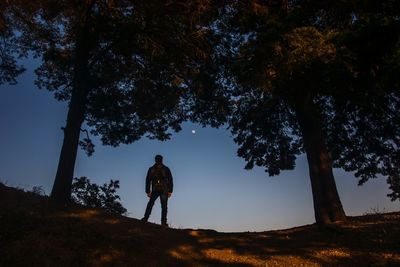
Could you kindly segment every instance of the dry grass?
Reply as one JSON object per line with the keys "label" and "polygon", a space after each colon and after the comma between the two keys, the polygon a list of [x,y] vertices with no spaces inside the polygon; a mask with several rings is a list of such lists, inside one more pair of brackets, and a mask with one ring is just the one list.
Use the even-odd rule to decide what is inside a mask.
{"label": "dry grass", "polygon": [[400,266],[400,213],[390,213],[348,218],[348,222],[321,229],[314,225],[304,226],[285,230],[250,233],[219,233],[213,230],[169,229],[125,217],[109,215],[100,210],[77,207],[66,207],[62,208],[54,206],[46,198],[5,186],[0,184],[0,266],[181,266],[328,266]]}

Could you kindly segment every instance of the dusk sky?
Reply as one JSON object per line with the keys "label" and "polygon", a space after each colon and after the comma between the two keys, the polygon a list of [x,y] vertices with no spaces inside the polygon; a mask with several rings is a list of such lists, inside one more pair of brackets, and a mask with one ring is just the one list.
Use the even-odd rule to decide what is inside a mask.
{"label": "dusk sky", "polygon": [[[226,128],[215,129],[202,127],[196,124],[184,123],[182,131],[172,136],[171,140],[163,142],[143,138],[139,141],[129,145],[121,145],[116,148],[101,145],[98,138],[93,138],[96,147],[93,156],[87,157],[83,150],[79,150],[74,177],[86,176],[93,182],[101,184],[112,179],[119,179],[121,187],[118,192],[121,197],[123,205],[127,208],[129,217],[142,219],[148,199],[144,191],[146,170],[154,163],[154,155],[159,154],[164,155],[164,163],[171,168],[174,179],[174,193],[169,201],[168,221],[172,228],[204,228],[227,232],[235,231],[259,231],[285,228],[313,223],[314,219],[312,198],[306,158],[303,154],[297,160],[295,170],[282,172],[279,176],[269,177],[261,167],[248,171],[244,170],[245,161],[236,155],[237,146]],[[33,72],[38,62],[31,59],[24,62],[27,71],[19,77],[17,86],[0,85],[0,181],[10,186],[30,189],[34,186],[42,186],[47,195],[51,192],[63,138],[61,127],[65,126],[67,111],[67,103],[55,101],[51,92],[37,89],[34,83],[35,76]],[[347,216],[360,215],[374,210],[385,211],[399,211],[399,201],[393,202],[386,196],[389,191],[384,177],[368,181],[364,186],[357,186],[357,179],[350,173],[335,168],[334,172],[338,189]],[[149,221],[160,223],[160,204],[157,200]]]}

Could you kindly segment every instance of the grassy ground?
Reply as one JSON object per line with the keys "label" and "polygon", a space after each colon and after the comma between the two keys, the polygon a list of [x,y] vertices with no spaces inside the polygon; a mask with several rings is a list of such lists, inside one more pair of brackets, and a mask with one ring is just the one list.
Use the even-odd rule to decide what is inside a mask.
{"label": "grassy ground", "polygon": [[322,229],[314,225],[303,226],[285,230],[261,232],[231,233],[221,233],[211,230],[171,229],[125,217],[109,215],[100,210],[77,207],[60,208],[52,205],[47,198],[5,186],[0,184],[0,266],[181,266],[337,266],[400,266],[400,212],[347,218],[347,223],[334,225]]}

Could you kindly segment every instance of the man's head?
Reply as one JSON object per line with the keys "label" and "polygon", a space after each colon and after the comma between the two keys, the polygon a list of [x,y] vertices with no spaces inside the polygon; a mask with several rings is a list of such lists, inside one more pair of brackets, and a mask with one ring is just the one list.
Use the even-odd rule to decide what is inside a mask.
{"label": "man's head", "polygon": [[155,158],[155,162],[160,164],[161,162],[162,164],[163,159],[164,158],[160,155],[156,155]]}

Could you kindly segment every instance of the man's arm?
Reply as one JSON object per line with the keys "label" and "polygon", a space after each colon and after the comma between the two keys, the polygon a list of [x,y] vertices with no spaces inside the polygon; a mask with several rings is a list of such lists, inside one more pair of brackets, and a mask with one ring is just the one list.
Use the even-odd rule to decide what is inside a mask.
{"label": "man's arm", "polygon": [[145,191],[148,195],[150,192],[150,187],[151,177],[150,172],[151,174],[151,168],[149,168],[146,176],[146,180]]}
{"label": "man's arm", "polygon": [[173,179],[172,174],[169,168],[167,167],[168,180],[168,184],[169,188],[168,189],[168,193],[172,193],[173,191]]}

